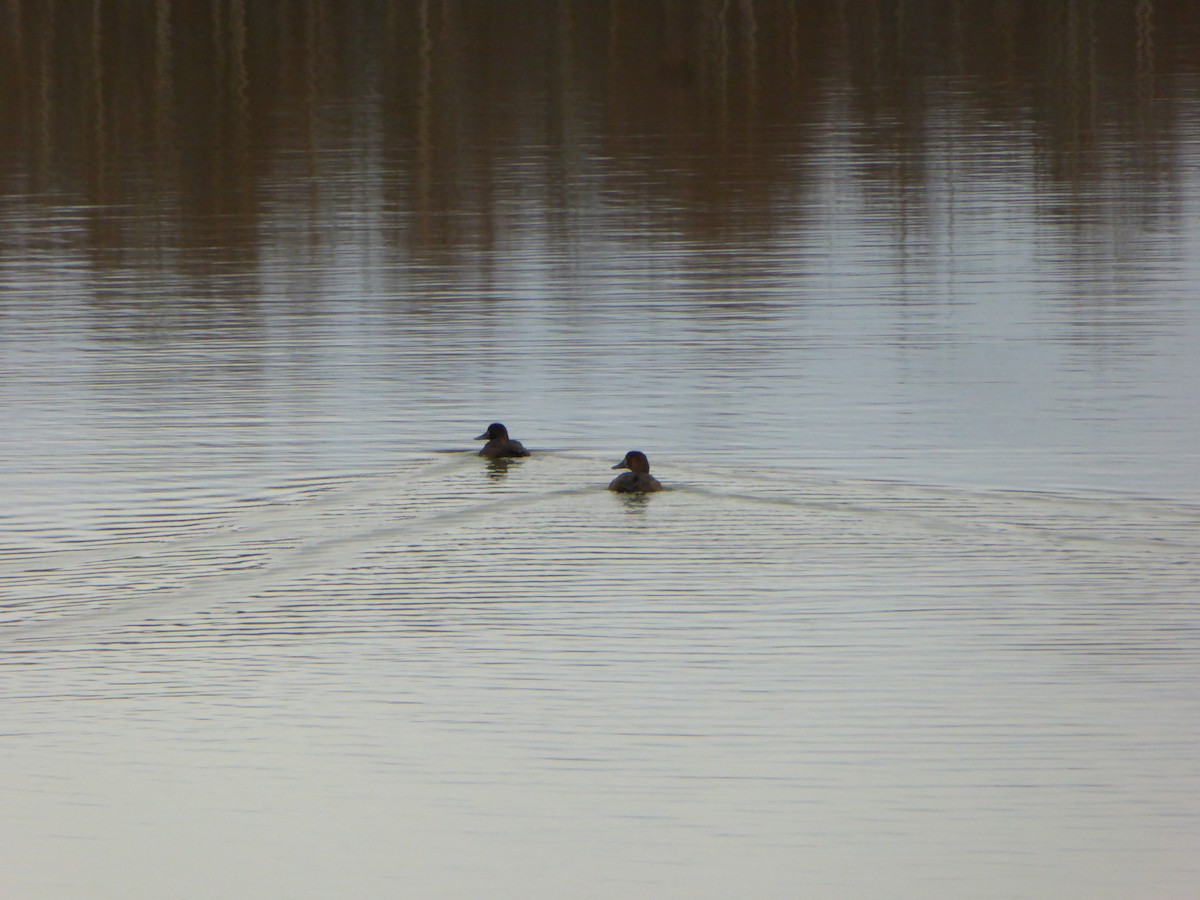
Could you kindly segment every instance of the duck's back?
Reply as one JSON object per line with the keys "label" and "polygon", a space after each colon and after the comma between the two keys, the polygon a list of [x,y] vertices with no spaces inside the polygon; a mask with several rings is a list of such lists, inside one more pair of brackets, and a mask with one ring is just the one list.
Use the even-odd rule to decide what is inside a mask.
{"label": "duck's back", "polygon": [[648,473],[639,473],[630,471],[617,476],[610,484],[608,489],[617,492],[653,492],[662,490],[662,485],[658,480]]}
{"label": "duck's back", "polygon": [[489,440],[479,452],[480,456],[493,459],[516,457],[526,457],[531,454],[520,442],[509,438]]}

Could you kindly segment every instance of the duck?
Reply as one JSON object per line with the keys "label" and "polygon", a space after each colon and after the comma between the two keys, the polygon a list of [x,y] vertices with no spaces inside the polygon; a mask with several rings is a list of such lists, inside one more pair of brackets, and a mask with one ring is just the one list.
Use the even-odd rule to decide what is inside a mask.
{"label": "duck", "polygon": [[640,492],[655,492],[663,490],[662,484],[650,474],[648,458],[643,452],[631,449],[618,464],[614,465],[611,469],[626,469],[630,470],[618,476],[609,484],[608,489],[612,491],[625,493]]}
{"label": "duck", "polygon": [[498,422],[490,424],[484,433],[475,439],[488,441],[479,451],[478,455],[489,459],[497,459],[530,456],[530,452],[517,440],[510,438],[506,426]]}

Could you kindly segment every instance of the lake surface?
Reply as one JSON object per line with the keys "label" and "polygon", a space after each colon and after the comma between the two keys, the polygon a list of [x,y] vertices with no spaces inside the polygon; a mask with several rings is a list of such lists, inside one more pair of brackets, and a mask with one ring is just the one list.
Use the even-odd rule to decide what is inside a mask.
{"label": "lake surface", "polygon": [[[362,3],[351,7],[220,1],[202,6],[11,2],[1,19],[0,330],[0,895],[18,897],[1194,897],[1200,883],[1200,25],[1186,3],[844,3]],[[668,491],[644,497],[608,493],[611,465],[642,448]],[[506,466],[480,460],[474,436],[498,419],[535,452]]]}

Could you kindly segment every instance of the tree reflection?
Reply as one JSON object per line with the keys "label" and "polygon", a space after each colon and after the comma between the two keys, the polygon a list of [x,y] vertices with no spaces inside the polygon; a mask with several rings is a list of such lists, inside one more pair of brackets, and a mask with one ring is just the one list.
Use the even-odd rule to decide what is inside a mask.
{"label": "tree reflection", "polygon": [[886,204],[894,194],[941,177],[947,122],[1016,136],[1002,152],[1030,155],[1041,177],[1073,187],[1080,221],[1110,214],[1087,186],[1134,175],[1146,216],[1160,214],[1180,163],[1178,132],[1195,98],[1200,27],[1189,3],[1134,0],[936,2],[729,0],[531,4],[517,0],[382,0],[351,4],[273,0],[102,2],[98,0],[10,0],[0,21],[0,99],[7,124],[0,137],[0,175],[5,193],[54,208],[64,202],[88,209],[84,250],[101,268],[158,259],[211,284],[214,269],[253,268],[272,239],[304,244],[317,261],[336,230],[369,228],[387,265],[486,266],[523,203],[531,200],[560,222],[563,240],[582,240],[581,219],[603,215],[655,233],[718,241],[726,234],[768,234],[797,223],[779,218],[780,197],[813,192],[823,148],[840,143],[859,158],[854,179]]}

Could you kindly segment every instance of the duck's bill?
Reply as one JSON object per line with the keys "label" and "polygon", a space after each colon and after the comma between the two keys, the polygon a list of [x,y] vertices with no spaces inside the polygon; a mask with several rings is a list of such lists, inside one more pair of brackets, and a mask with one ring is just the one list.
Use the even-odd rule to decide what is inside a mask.
{"label": "duck's bill", "polygon": [[486,440],[490,438],[487,432],[486,432],[474,438],[477,440]]}

